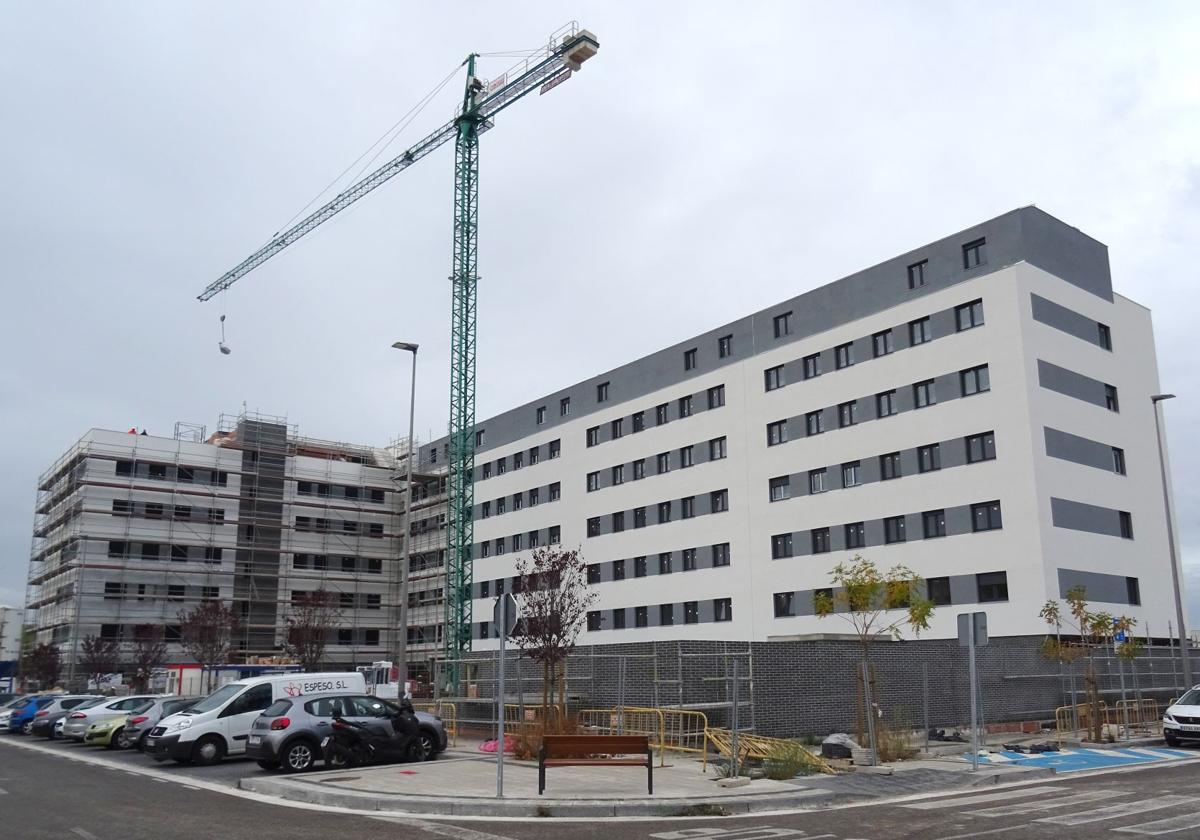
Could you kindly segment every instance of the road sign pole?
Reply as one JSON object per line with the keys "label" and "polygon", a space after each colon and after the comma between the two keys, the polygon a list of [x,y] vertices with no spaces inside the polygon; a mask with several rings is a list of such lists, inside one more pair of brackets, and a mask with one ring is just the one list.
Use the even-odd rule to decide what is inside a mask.
{"label": "road sign pole", "polygon": [[968,619],[967,624],[969,666],[971,721],[971,758],[972,772],[978,772],[979,744],[977,722],[978,718],[977,712],[976,658],[975,623],[972,619]]}
{"label": "road sign pole", "polygon": [[505,741],[504,697],[505,687],[505,664],[506,628],[501,625],[499,655],[497,702],[498,726],[497,755],[497,798],[503,798],[504,763]]}

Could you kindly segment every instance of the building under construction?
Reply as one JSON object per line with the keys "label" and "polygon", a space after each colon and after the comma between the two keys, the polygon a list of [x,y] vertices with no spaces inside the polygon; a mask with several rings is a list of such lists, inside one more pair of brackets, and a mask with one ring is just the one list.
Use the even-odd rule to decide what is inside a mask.
{"label": "building under construction", "polygon": [[[329,664],[347,666],[392,658],[395,651],[406,452],[404,445],[376,448],[302,437],[284,418],[245,414],[222,418],[211,436],[201,425],[177,424],[173,437],[92,429],[59,458],[39,479],[27,597],[28,615],[38,642],[55,643],[62,651],[64,679],[76,682],[79,645],[88,635],[130,642],[138,625],[163,626],[171,659],[186,660],[180,641],[179,614],[208,599],[232,604],[242,619],[231,658],[260,663],[282,655],[290,603],[320,588],[332,593],[339,611],[326,654]],[[417,478],[414,493],[412,606],[409,655],[418,676],[441,642],[445,481],[434,470]]]}

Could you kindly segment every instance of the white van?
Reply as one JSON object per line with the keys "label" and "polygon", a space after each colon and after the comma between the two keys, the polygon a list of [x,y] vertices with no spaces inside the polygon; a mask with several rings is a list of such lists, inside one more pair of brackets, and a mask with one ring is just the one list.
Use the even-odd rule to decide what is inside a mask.
{"label": "white van", "polygon": [[227,755],[236,755],[244,752],[253,721],[260,713],[277,700],[312,695],[350,693],[365,694],[366,686],[362,673],[349,672],[280,674],[239,680],[225,685],[189,709],[162,719],[145,740],[145,753],[160,761],[170,758],[178,762],[202,765],[214,764]]}

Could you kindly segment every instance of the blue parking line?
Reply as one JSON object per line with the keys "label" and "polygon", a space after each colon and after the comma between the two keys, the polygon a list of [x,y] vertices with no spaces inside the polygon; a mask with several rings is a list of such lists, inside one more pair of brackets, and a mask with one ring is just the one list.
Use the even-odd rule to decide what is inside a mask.
{"label": "blue parking line", "polygon": [[[980,763],[1001,763],[1035,767],[1048,767],[1062,773],[1148,763],[1176,758],[1194,758],[1197,754],[1183,751],[1160,748],[1144,748],[1145,752],[1121,748],[1101,750],[1083,748],[1037,754],[1017,753],[1003,750],[992,753],[1009,760],[1003,762],[989,761],[989,756],[979,756]],[[970,760],[969,752],[963,758]]]}

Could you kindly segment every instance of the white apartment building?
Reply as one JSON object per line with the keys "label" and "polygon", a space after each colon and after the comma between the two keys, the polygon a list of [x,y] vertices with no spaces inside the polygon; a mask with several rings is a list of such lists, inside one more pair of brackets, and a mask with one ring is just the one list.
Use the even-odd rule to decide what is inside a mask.
{"label": "white apartment building", "polygon": [[[474,648],[493,649],[487,625],[495,595],[511,586],[516,562],[536,544],[581,547],[597,597],[582,644],[689,639],[763,641],[845,631],[840,619],[813,616],[813,592],[830,586],[830,568],[861,553],[885,568],[903,562],[922,577],[936,606],[928,639],[954,637],[958,612],[985,610],[993,637],[1044,634],[1038,610],[1080,584],[1097,607],[1138,619],[1139,627],[1165,637],[1173,599],[1151,395],[1159,389],[1150,313],[1112,290],[1106,246],[1037,209],[1027,206],[478,423],[475,477]],[[445,460],[440,440],[421,449],[422,465]]]}

